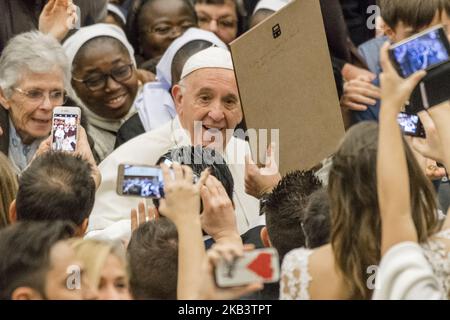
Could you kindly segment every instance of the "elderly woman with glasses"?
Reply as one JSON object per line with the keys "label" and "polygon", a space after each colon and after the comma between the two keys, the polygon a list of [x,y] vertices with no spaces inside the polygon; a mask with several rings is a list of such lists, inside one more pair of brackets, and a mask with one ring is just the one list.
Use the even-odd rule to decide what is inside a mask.
{"label": "elderly woman with glasses", "polygon": [[95,142],[95,149],[100,161],[113,151],[117,132],[124,122],[137,112],[134,103],[143,85],[139,81],[133,49],[127,40],[123,31],[114,25],[106,24],[97,24],[89,27],[82,28],[69,38],[63,45],[72,69],[72,78],[71,82],[74,92],[71,92],[78,104],[82,106],[88,123],[88,130]]}
{"label": "elderly woman with glasses", "polygon": [[33,157],[41,142],[50,134],[52,126],[51,122],[53,109],[64,104],[66,100],[65,88],[70,86],[70,73],[66,55],[58,41],[50,36],[34,31],[19,35],[11,39],[0,58],[0,123],[3,133],[0,137],[0,152],[6,154],[17,172],[24,170]]}

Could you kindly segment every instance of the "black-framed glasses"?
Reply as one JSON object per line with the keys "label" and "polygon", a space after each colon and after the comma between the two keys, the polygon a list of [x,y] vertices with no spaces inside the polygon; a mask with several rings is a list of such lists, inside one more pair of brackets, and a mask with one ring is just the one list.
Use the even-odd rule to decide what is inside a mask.
{"label": "black-framed glasses", "polygon": [[85,79],[78,79],[72,76],[72,80],[83,83],[88,89],[92,91],[96,91],[103,90],[106,86],[109,76],[115,81],[119,83],[123,83],[131,78],[133,74],[134,64],[128,64],[123,66],[117,67],[113,69],[108,73],[99,74],[93,75]]}
{"label": "black-framed glasses", "polygon": [[[46,91],[40,89],[36,89],[24,90],[14,86],[13,90],[23,95],[31,104],[36,105],[40,105],[44,102],[46,95]],[[63,90],[53,90],[48,92],[49,99],[52,105],[62,105],[66,103],[68,98],[67,93]]]}

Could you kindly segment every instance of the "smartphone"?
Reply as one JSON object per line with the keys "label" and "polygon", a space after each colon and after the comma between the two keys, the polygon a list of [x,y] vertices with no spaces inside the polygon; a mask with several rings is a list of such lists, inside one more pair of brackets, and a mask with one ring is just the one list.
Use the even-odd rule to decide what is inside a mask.
{"label": "smartphone", "polygon": [[81,112],[80,107],[57,107],[53,109],[52,126],[52,144],[51,149],[54,151],[74,152],[77,150],[78,136],[78,126],[80,122]]}
{"label": "smartphone", "polygon": [[124,196],[133,196],[138,197],[159,199],[164,197],[164,188],[162,171],[159,166],[136,165],[128,164],[121,164],[118,169],[117,188],[117,194]]}
{"label": "smartphone", "polygon": [[445,29],[440,25],[428,29],[411,37],[391,46],[389,50],[390,56],[399,74],[405,78],[420,70],[430,70],[450,60],[450,46]]}
{"label": "smartphone", "polygon": [[240,286],[256,282],[271,283],[279,281],[280,275],[280,265],[279,256],[275,248],[265,248],[251,251],[245,252],[243,257],[238,258],[231,263],[229,263],[223,260],[218,264],[215,270],[215,274],[216,284],[220,287],[231,287]]}
{"label": "smartphone", "polygon": [[416,137],[425,138],[425,131],[418,115],[413,114],[403,113],[403,112],[398,115],[397,120],[404,135],[406,135]]}

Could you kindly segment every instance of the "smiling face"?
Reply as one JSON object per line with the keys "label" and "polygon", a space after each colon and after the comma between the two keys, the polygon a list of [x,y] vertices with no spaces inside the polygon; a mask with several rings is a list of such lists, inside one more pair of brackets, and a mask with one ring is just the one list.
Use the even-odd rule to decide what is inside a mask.
{"label": "smiling face", "polygon": [[[52,111],[58,105],[53,101],[49,99],[49,92],[64,91],[64,77],[61,69],[55,67],[52,71],[45,73],[35,73],[30,71],[24,72],[20,80],[15,86],[20,92],[14,90],[10,97],[5,97],[3,93],[0,93],[0,102],[9,112],[11,119],[16,130],[21,138],[23,143],[28,144],[36,139],[43,138],[49,135],[51,128]],[[37,103],[22,93],[34,91],[40,91],[44,92],[45,98],[41,103]]]}
{"label": "smiling face", "polygon": [[[105,87],[99,90],[93,91],[83,83],[79,81],[72,80],[73,87],[77,94],[86,106],[96,114],[102,117],[110,119],[119,119],[125,116],[131,108],[138,90],[138,82],[137,73],[133,65],[131,75],[124,80],[119,82],[115,80],[110,76],[107,78]],[[124,46],[117,39],[103,37],[92,40],[84,45],[77,54],[74,61],[72,74],[74,79],[87,80],[95,80],[100,78],[104,75],[124,68],[128,65],[132,64],[130,55]]]}
{"label": "smiling face", "polygon": [[[219,147],[225,148],[227,142],[225,138],[227,129],[234,129],[243,118],[235,76],[232,70],[213,68],[204,68],[196,71],[189,75],[178,85],[174,86],[172,93],[174,97],[177,110],[182,126],[189,131],[192,139],[197,138],[194,132],[195,121],[202,121],[201,139],[201,145],[206,146],[211,144],[211,135],[221,134],[223,145]],[[200,142],[196,139],[193,143]]]}
{"label": "smiling face", "polygon": [[148,1],[142,8],[138,19],[139,31],[139,41],[143,56],[148,59],[161,57],[173,41],[184,33],[188,29],[197,25],[194,11],[183,1],[179,0],[158,0],[154,1]]}

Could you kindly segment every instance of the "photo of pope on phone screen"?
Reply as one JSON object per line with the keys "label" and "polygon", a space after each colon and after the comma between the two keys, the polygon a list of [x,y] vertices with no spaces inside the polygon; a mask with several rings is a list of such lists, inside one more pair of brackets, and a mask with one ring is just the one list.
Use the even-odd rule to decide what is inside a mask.
{"label": "photo of pope on phone screen", "polygon": [[52,150],[56,151],[73,152],[76,150],[77,142],[77,134],[78,114],[59,114],[55,113],[53,117],[53,131]]}

